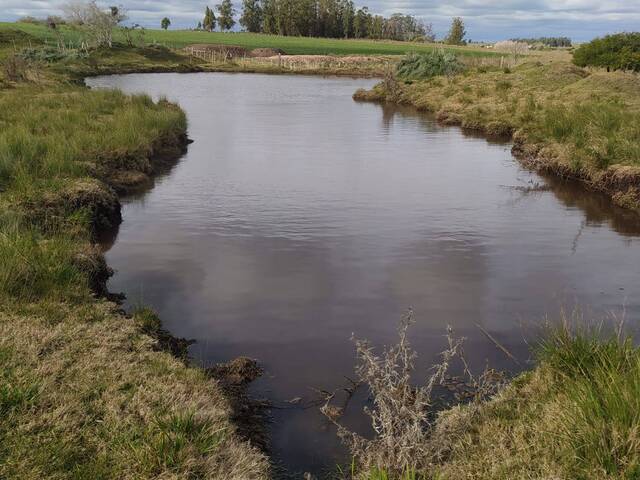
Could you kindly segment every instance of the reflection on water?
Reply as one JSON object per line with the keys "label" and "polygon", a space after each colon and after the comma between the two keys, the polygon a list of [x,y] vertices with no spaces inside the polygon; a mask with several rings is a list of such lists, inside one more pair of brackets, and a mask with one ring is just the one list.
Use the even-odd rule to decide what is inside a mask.
{"label": "reflection on water", "polygon": [[[253,388],[280,406],[293,397],[312,398],[314,388],[333,389],[354,371],[353,333],[383,345],[394,341],[396,320],[407,307],[414,307],[418,321],[410,336],[425,367],[442,348],[446,325],[467,338],[466,353],[481,369],[487,360],[496,367],[514,371],[520,368],[503,355],[477,328],[479,324],[525,364],[528,356],[522,324],[533,324],[577,302],[601,313],[625,305],[629,322],[640,314],[638,219],[596,195],[584,192],[572,184],[536,175],[519,168],[506,145],[467,135],[459,129],[440,127],[429,117],[409,110],[352,102],[352,91],[372,84],[371,80],[227,74],[155,74],[92,78],[91,84],[170,97],[187,111],[192,144],[184,158],[145,195],[126,201],[123,225],[106,259],[117,272],[109,288],[127,293],[129,304],[143,302],[157,308],[167,327],[177,335],[198,340],[191,353],[204,364],[244,354],[260,359],[268,372]],[[333,432],[316,409],[289,408],[273,410],[272,440],[275,454],[293,469],[318,471],[344,457]],[[357,411],[367,392],[361,393],[351,405],[346,421],[363,432],[367,430]]]}

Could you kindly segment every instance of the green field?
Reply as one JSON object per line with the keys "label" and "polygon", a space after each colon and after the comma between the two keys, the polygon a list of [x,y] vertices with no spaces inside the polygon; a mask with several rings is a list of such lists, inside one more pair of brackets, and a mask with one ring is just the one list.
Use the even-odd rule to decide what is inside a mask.
{"label": "green field", "polygon": [[[408,42],[343,39],[311,38],[307,37],[288,37],[272,35],[233,32],[229,33],[183,30],[146,30],[145,38],[148,43],[156,42],[174,48],[181,48],[187,45],[209,43],[213,44],[236,45],[250,49],[263,47],[280,49],[289,54],[324,55],[401,55],[411,52],[426,52],[440,47],[467,56],[493,56],[497,54],[475,47],[465,47],[445,46],[437,44],[413,43]],[[8,28],[19,29],[44,40],[51,42],[56,42],[55,33],[43,25],[27,23],[0,23],[0,30]],[[71,27],[63,26],[61,31],[66,41],[79,42],[83,35],[82,31]],[[116,33],[116,40],[123,40],[122,31]]]}

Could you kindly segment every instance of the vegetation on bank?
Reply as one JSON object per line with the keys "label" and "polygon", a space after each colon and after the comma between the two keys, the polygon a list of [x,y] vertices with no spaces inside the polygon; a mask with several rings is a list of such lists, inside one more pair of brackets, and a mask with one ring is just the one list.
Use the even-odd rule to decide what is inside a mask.
{"label": "vegetation on bank", "polygon": [[[607,479],[626,480],[640,476],[640,441],[638,437],[640,398],[640,351],[622,331],[622,323],[612,332],[605,332],[601,327],[589,327],[579,315],[555,325],[551,324],[534,349],[536,368],[507,383],[490,369],[475,377],[466,370],[462,340],[454,340],[449,332],[449,344],[429,376],[415,388],[411,378],[417,356],[410,346],[407,337],[407,323],[400,325],[400,342],[379,354],[366,342],[357,341],[358,363],[356,370],[359,380],[369,388],[373,404],[365,413],[370,416],[376,433],[373,439],[367,440],[348,430],[337,421],[339,435],[345,440],[353,455],[352,465],[339,478],[371,480],[432,480],[541,478],[598,480]],[[473,393],[469,401],[438,412],[432,392],[444,384],[446,371],[455,362],[461,364]],[[331,411],[326,405],[323,410],[329,417]]]}
{"label": "vegetation on bank", "polygon": [[218,382],[201,369],[189,367],[166,346],[167,340],[150,321],[148,311],[125,318],[117,305],[105,299],[105,284],[110,272],[94,242],[96,233],[120,223],[120,206],[116,193],[144,185],[167,156],[174,158],[185,145],[186,118],[180,108],[165,101],[155,103],[146,95],[129,96],[117,91],[92,91],[74,84],[64,72],[77,58],[63,58],[53,63],[16,60],[16,48],[39,47],[31,38],[0,30],[0,196],[0,477],[10,479],[73,478],[267,478],[269,469],[265,456],[240,437],[231,421],[232,405]]}
{"label": "vegetation on bank", "polygon": [[[466,69],[463,74],[420,79],[393,75],[369,91],[360,91],[355,94],[355,99],[393,102],[412,105],[423,111],[433,112],[441,122],[481,131],[491,135],[513,136],[515,142],[514,153],[533,167],[582,180],[588,187],[608,193],[617,204],[627,208],[640,209],[640,84],[635,74],[619,72],[588,71],[564,61],[554,61],[546,64],[531,61],[512,68],[479,67]],[[423,64],[436,63],[425,57],[411,61],[418,71],[427,71]]]}
{"label": "vegetation on bank", "polygon": [[537,349],[538,368],[519,377],[494,399],[484,404],[476,411],[468,407],[459,407],[443,413],[438,422],[444,427],[466,424],[465,433],[450,444],[450,457],[438,471],[439,478],[483,478],[506,479],[512,478],[607,479],[632,479],[640,476],[640,443],[637,435],[640,394],[640,350],[633,346],[632,340],[617,332],[608,336],[598,329],[573,328],[563,325],[548,332],[547,337]]}

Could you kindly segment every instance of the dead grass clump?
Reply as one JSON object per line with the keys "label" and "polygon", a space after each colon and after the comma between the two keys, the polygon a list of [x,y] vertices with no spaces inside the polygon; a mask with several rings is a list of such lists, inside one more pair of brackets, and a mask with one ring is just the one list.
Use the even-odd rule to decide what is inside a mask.
{"label": "dead grass clump", "polygon": [[[359,382],[368,386],[373,405],[363,409],[370,418],[375,435],[373,439],[367,439],[340,424],[330,397],[321,410],[329,420],[337,426],[339,436],[348,447],[359,469],[363,471],[383,471],[391,475],[402,475],[407,472],[433,472],[433,465],[440,462],[445,458],[450,440],[445,442],[436,426],[436,413],[433,396],[435,388],[445,384],[445,375],[455,357],[461,361],[473,387],[474,392],[472,401],[479,404],[482,399],[495,392],[498,385],[488,371],[478,378],[473,377],[467,367],[462,348],[463,339],[454,339],[450,327],[447,334],[448,346],[442,353],[440,363],[434,366],[428,377],[419,386],[414,386],[411,376],[415,369],[416,352],[411,348],[407,338],[407,329],[415,322],[411,310],[401,321],[398,329],[399,343],[385,350],[380,356],[375,354],[373,346],[364,340],[356,340],[356,348],[359,362],[356,371]],[[462,434],[464,430],[454,431],[450,429],[447,433],[450,437]]]}
{"label": "dead grass clump", "polygon": [[275,48],[255,48],[250,51],[249,54],[252,57],[271,57],[279,55],[285,55],[285,52],[283,50]]}
{"label": "dead grass clump", "polygon": [[2,71],[6,79],[13,82],[23,82],[28,80],[29,72],[29,65],[28,61],[19,55],[14,54],[6,57],[2,63]]}

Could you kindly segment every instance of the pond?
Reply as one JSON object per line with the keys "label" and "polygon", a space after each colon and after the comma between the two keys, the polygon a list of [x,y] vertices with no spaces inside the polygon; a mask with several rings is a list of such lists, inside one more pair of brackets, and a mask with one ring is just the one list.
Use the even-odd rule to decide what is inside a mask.
{"label": "pond", "polygon": [[[625,310],[628,323],[640,315],[640,223],[635,215],[612,206],[606,199],[567,182],[541,177],[522,168],[510,153],[510,145],[470,135],[458,128],[440,126],[429,116],[407,109],[353,102],[351,95],[359,87],[371,87],[375,81],[362,79],[211,73],[190,74],[138,74],[88,79],[88,85],[163,96],[180,104],[188,116],[191,144],[183,158],[146,193],[124,200],[123,222],[105,257],[116,272],[109,290],[126,292],[128,307],[143,303],[154,308],[172,334],[197,340],[190,354],[205,365],[244,355],[258,359],[267,373],[252,387],[254,395],[274,402],[270,427],[273,456],[290,470],[319,472],[348,459],[332,428],[312,404],[318,397],[317,390],[333,390],[354,376],[355,353],[351,335],[382,345],[395,342],[398,318],[411,306],[417,319],[409,338],[420,355],[418,362],[424,370],[444,347],[447,324],[466,341],[467,359],[481,370],[485,364],[514,373],[527,367],[536,325],[578,305],[592,317]],[[366,433],[360,413],[366,390],[351,402],[344,422]],[[513,363],[483,332],[482,328],[519,360]]]}

